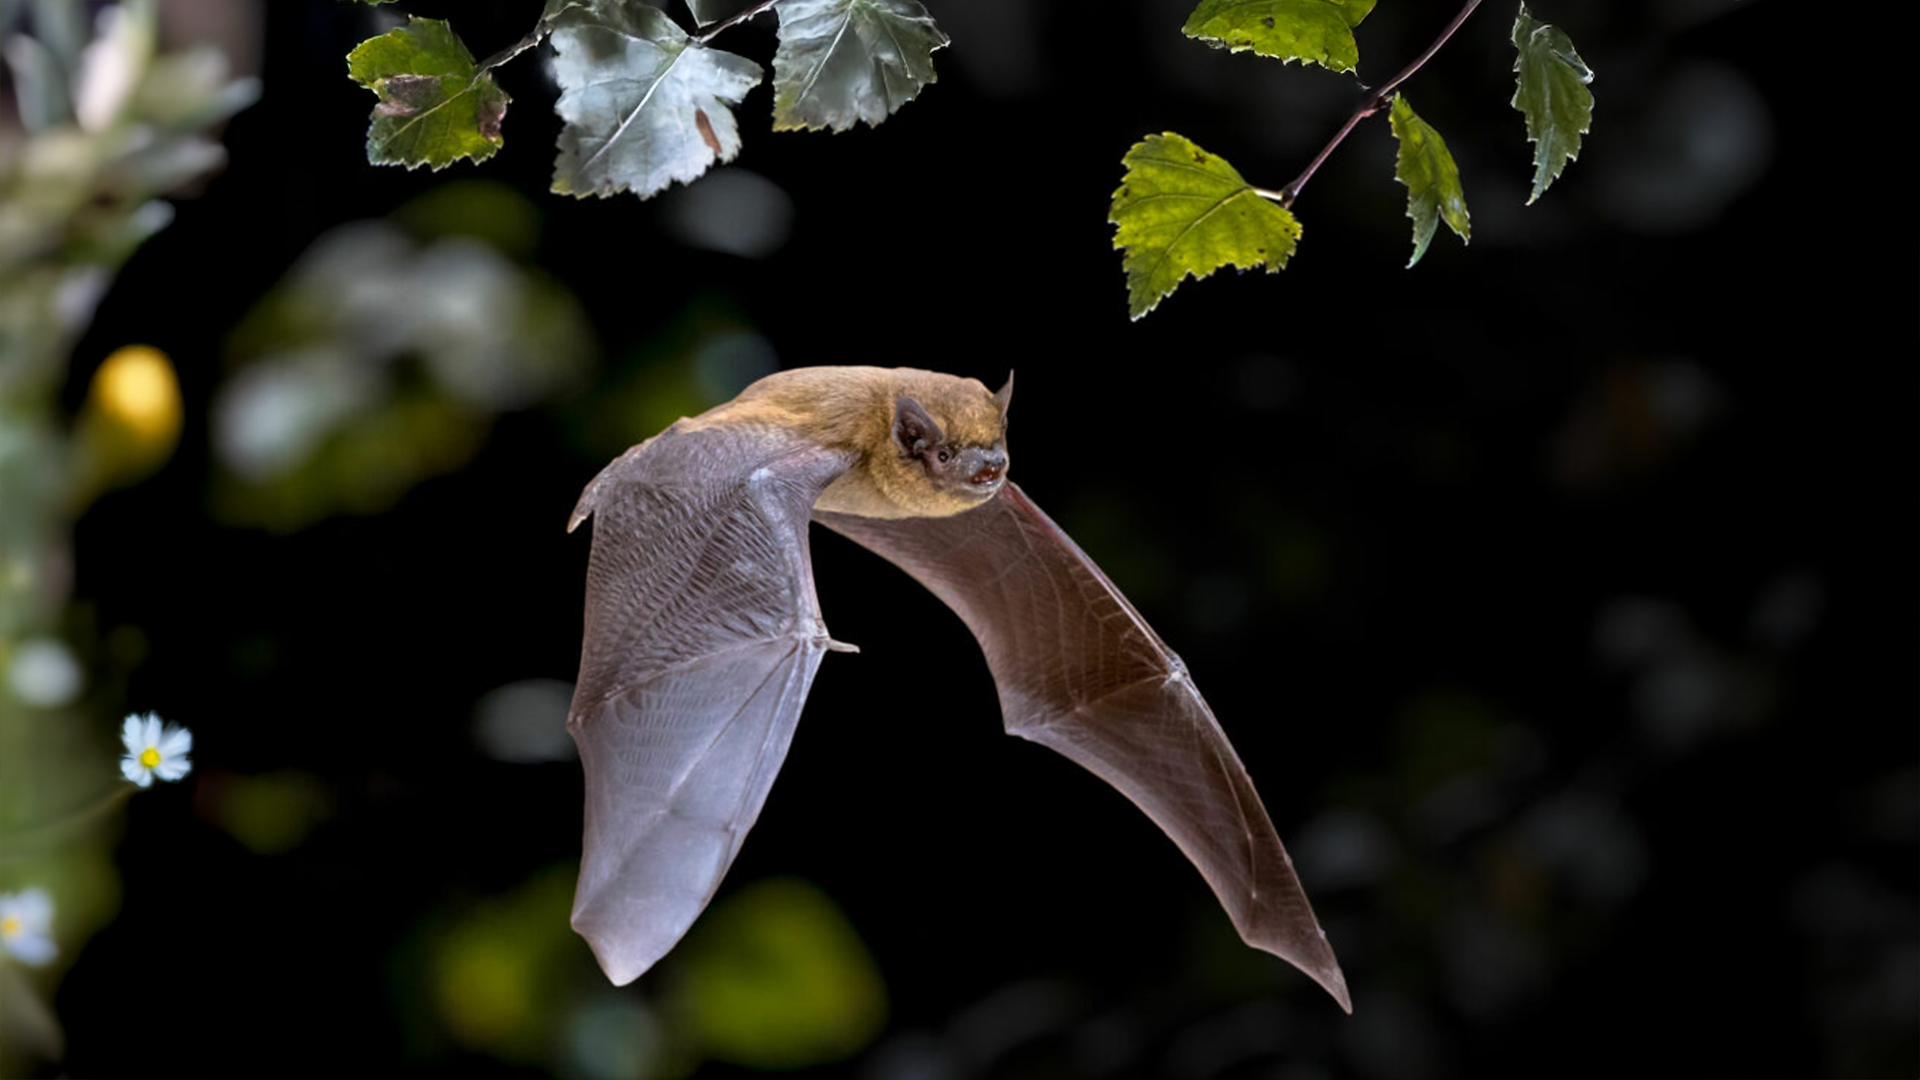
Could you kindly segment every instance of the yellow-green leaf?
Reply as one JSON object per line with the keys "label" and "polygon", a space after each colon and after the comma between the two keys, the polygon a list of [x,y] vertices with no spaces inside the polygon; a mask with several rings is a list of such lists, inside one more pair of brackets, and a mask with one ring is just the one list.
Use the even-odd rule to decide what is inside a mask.
{"label": "yellow-green leaf", "polygon": [[1201,149],[1181,135],[1169,132],[1137,142],[1122,159],[1128,169],[1113,196],[1110,220],[1117,227],[1114,246],[1124,251],[1123,266],[1127,274],[1131,317],[1136,320],[1148,313],[1189,275],[1200,279],[1229,264],[1244,270],[1264,266],[1271,274],[1285,265],[1302,233],[1300,223],[1268,194],[1248,184],[1226,160]]}
{"label": "yellow-green leaf", "polygon": [[1466,243],[1470,238],[1470,222],[1458,169],[1441,135],[1413,111],[1403,94],[1394,95],[1389,122],[1398,142],[1395,178],[1408,188],[1408,215],[1413,221],[1414,250],[1407,267],[1416,264],[1425,252],[1442,219]]}
{"label": "yellow-green leaf", "polygon": [[378,95],[367,137],[368,161],[374,164],[401,164],[410,169],[426,164],[436,171],[464,157],[479,163],[492,156],[502,144],[501,126],[510,98],[486,72],[477,70],[470,53],[445,21],[414,17],[409,25],[360,43],[348,56],[350,78]]}
{"label": "yellow-green leaf", "polygon": [[1535,143],[1534,161],[1536,169],[1529,205],[1536,200],[1561,173],[1568,162],[1577,158],[1582,135],[1590,131],[1593,99],[1587,86],[1595,76],[1577,53],[1568,35],[1557,27],[1533,19],[1522,2],[1511,38],[1518,52],[1516,61],[1517,89],[1511,104],[1525,116],[1529,140]]}
{"label": "yellow-green leaf", "polygon": [[1373,9],[1375,0],[1202,0],[1182,29],[1186,35],[1235,52],[1251,50],[1261,56],[1318,64],[1339,72],[1352,71],[1358,62],[1357,46],[1352,31]]}

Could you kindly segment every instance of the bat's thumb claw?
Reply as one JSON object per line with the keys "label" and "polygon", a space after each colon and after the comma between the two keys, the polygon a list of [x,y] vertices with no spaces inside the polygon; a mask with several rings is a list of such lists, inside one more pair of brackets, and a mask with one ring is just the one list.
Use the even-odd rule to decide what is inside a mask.
{"label": "bat's thumb claw", "polygon": [[858,653],[861,651],[859,647],[848,643],[841,642],[828,638],[826,644],[827,649],[830,651],[846,653]]}

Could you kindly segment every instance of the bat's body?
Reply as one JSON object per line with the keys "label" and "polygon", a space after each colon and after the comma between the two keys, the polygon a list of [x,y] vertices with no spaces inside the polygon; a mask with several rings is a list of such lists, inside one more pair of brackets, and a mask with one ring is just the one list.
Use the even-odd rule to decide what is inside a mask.
{"label": "bat's body", "polygon": [[675,944],[711,898],[758,813],[786,752],[811,680],[825,651],[849,649],[829,639],[815,596],[806,529],[810,517],[898,564],[953,608],[979,639],[998,686],[1007,731],[1057,749],[1113,784],[1158,823],[1200,869],[1244,939],[1297,965],[1351,1010],[1344,978],[1245,770],[1182,665],[1082,551],[1005,478],[1008,387],[993,395],[977,381],[910,369],[809,368],[772,375],[699,417],[684,419],[615,460],[584,491],[571,525],[597,515],[589,572],[583,657],[569,721],[586,769],[585,853],[572,918],[615,983],[632,981]]}

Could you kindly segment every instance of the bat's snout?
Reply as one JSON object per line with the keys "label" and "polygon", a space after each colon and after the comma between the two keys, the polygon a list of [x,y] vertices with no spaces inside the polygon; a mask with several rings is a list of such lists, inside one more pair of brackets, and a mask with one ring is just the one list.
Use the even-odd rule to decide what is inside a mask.
{"label": "bat's snout", "polygon": [[997,484],[1004,475],[1007,464],[1007,457],[1003,450],[979,450],[968,452],[971,471],[968,475],[968,482],[977,487],[985,487]]}

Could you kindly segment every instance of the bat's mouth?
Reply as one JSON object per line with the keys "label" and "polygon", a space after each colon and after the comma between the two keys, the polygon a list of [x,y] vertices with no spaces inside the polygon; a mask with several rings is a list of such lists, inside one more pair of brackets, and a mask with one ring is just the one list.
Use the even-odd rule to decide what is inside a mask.
{"label": "bat's mouth", "polygon": [[971,448],[961,453],[960,472],[969,488],[982,495],[989,495],[998,490],[1003,482],[1008,462],[1004,450]]}

